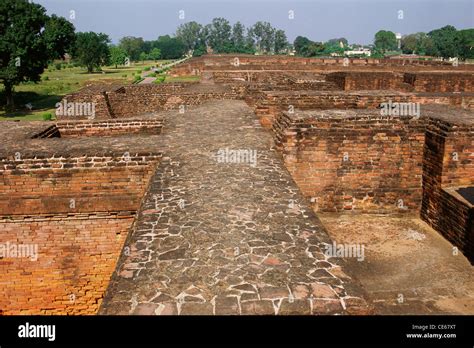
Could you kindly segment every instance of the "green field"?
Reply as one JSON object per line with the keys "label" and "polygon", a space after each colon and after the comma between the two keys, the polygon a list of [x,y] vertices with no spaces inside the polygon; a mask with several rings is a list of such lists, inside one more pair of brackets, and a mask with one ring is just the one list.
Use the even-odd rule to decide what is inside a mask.
{"label": "green field", "polygon": [[170,76],[165,79],[165,82],[195,82],[200,80],[200,76],[190,75],[188,76],[184,76],[172,77]]}
{"label": "green field", "polygon": [[[104,67],[102,72],[88,74],[84,68],[63,64],[62,70],[57,70],[54,63],[49,67],[45,71],[41,77],[41,81],[37,83],[30,82],[15,86],[15,95],[14,93],[16,111],[7,113],[5,111],[5,97],[3,91],[3,86],[0,85],[0,120],[23,120],[27,121],[36,120],[43,120],[42,114],[46,112],[51,112],[54,116],[55,104],[61,100],[64,95],[74,92],[89,84],[98,83],[133,83],[135,75],[140,75],[140,71],[144,73],[144,69],[148,67],[169,63],[170,61],[161,60],[163,61],[148,61],[132,63],[129,67]],[[25,104],[31,104],[33,109],[29,110]]]}

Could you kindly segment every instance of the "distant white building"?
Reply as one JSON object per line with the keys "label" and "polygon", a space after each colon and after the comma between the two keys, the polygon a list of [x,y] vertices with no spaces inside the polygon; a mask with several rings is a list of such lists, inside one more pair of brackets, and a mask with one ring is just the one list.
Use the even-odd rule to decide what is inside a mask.
{"label": "distant white building", "polygon": [[356,48],[358,49],[347,50],[349,51],[344,51],[344,54],[349,56],[356,55],[362,55],[371,56],[371,50],[368,48]]}

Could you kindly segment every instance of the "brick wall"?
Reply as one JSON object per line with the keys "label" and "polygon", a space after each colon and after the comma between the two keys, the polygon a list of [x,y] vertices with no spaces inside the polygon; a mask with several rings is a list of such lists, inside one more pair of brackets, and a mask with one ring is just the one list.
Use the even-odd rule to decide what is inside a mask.
{"label": "brick wall", "polygon": [[74,122],[58,122],[56,126],[61,137],[72,137],[95,136],[113,136],[129,134],[160,134],[163,124],[163,120],[140,120],[112,120],[97,122],[86,122],[82,121]]}
{"label": "brick wall", "polygon": [[181,106],[188,107],[186,106],[198,105],[210,100],[237,99],[238,95],[231,91],[222,93],[221,92],[195,93],[165,93],[155,94],[152,92],[144,94],[135,92],[130,90],[123,94],[117,93],[113,94],[109,94],[109,98],[115,117],[128,117],[139,114],[155,112],[161,110],[168,110],[177,109]]}
{"label": "brick wall", "polygon": [[382,72],[338,72],[328,74],[326,77],[328,81],[333,81],[344,90],[352,91],[355,90],[385,90],[408,91],[414,90],[412,86],[404,81],[404,73]]}
{"label": "brick wall", "polygon": [[0,259],[0,313],[9,315],[28,314],[95,314],[99,307],[127,235],[129,229],[133,221],[133,216],[99,216],[59,218],[50,217],[36,218],[14,221],[0,219],[0,244],[5,245],[37,245],[38,259],[12,257]]}
{"label": "brick wall", "polygon": [[271,126],[275,118],[281,111],[289,111],[290,108],[305,110],[320,109],[374,109],[379,107],[381,103],[394,102],[411,102],[423,104],[441,104],[466,107],[474,109],[474,93],[462,95],[454,94],[410,93],[391,91],[382,92],[380,91],[352,91],[348,92],[340,91],[262,91],[255,103],[255,111],[263,126]]}
{"label": "brick wall", "polygon": [[26,258],[8,257],[0,258],[0,314],[94,314],[98,309],[126,237],[142,198],[161,155],[147,153],[143,154],[112,154],[108,156],[56,157],[46,158],[0,159],[0,171],[2,175],[0,181],[0,247],[7,245],[37,245],[39,258],[35,261]]}
{"label": "brick wall", "polygon": [[426,141],[424,149],[423,169],[423,199],[421,211],[421,218],[427,222],[464,253],[473,264],[474,260],[474,221],[473,217],[474,208],[455,192],[458,187],[468,186],[474,186],[474,126],[465,126],[450,122],[438,120],[430,120],[427,126]]}
{"label": "brick wall", "polygon": [[[410,69],[410,67],[424,68],[449,69],[453,69],[453,65],[445,62],[416,60],[410,59],[363,59],[351,58],[347,60],[343,58],[310,58],[282,56],[258,56],[250,55],[231,54],[227,55],[207,55],[200,57],[189,59],[185,63],[174,66],[170,73],[175,76],[190,75],[199,75],[206,71],[219,70],[244,70],[248,69],[257,70],[308,70],[315,69],[323,71],[334,66],[339,66],[343,67],[347,61],[349,64],[348,68],[384,68],[391,69],[395,68]],[[474,68],[468,65],[459,64],[459,69],[469,70]],[[236,58],[238,58],[238,66],[236,63]]]}
{"label": "brick wall", "polygon": [[0,160],[2,177],[0,181],[0,210],[3,215],[26,215],[64,213],[78,213],[98,211],[106,212],[122,210],[131,211],[136,210],[146,187],[149,178],[154,170],[154,166],[159,159],[159,155],[145,154],[123,154],[109,157],[97,157],[91,156],[64,158],[60,157],[34,159],[28,158],[17,161],[12,158]]}
{"label": "brick wall", "polygon": [[[86,92],[76,93],[65,96],[61,101],[61,103],[94,103],[95,114],[94,117],[98,119],[105,119],[112,118],[113,116],[108,100],[107,93],[104,91],[91,92],[87,91]],[[89,115],[68,115],[65,113],[60,113],[56,112],[56,119],[71,119],[75,120],[88,119],[92,117]]]}
{"label": "brick wall", "polygon": [[470,73],[442,73],[432,72],[428,73],[420,72],[415,73],[406,73],[404,78],[406,82],[414,86],[414,91],[427,92],[470,92],[474,91],[474,74]]}
{"label": "brick wall", "polygon": [[[198,84],[193,83],[189,84],[169,84],[152,85],[154,84],[125,86],[109,91],[92,94],[89,90],[87,93],[79,92],[75,94],[66,96],[62,101],[73,102],[97,102],[95,119],[103,119],[132,117],[140,114],[151,113],[164,110],[178,109],[181,105],[185,106],[198,105],[210,100],[237,99],[242,97],[232,88],[221,88],[221,90],[207,91],[189,90],[189,87]],[[68,119],[81,120],[86,119],[89,117],[59,115],[57,119],[64,120]]]}
{"label": "brick wall", "polygon": [[283,151],[285,163],[302,192],[312,199],[314,208],[323,211],[338,211],[349,210],[367,212],[417,212],[421,202],[421,183],[424,130],[422,121],[409,117],[383,117],[374,113],[364,114],[353,110],[345,112],[325,110],[318,112],[296,112],[292,114],[285,112],[280,114],[274,126],[277,146]]}

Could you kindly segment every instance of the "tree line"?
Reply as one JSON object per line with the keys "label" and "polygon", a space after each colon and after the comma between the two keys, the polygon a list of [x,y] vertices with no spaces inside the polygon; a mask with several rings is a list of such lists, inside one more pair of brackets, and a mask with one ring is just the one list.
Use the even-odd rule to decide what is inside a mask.
{"label": "tree line", "polygon": [[[441,28],[433,30],[428,33],[420,32],[403,36],[400,41],[400,47],[395,33],[391,31],[383,30],[378,31],[375,35],[372,48],[372,54],[376,57],[382,57],[388,52],[400,51],[406,54],[413,54],[447,58],[474,59],[474,29],[457,30],[454,26],[448,25]],[[345,38],[332,39],[326,42],[316,42],[302,36],[298,36],[295,40],[293,45],[297,55],[309,57],[318,56],[324,56],[333,53],[337,53],[341,55],[347,50],[348,44]]]}
{"label": "tree line", "polygon": [[279,54],[286,53],[289,46],[285,31],[274,28],[269,22],[258,22],[249,28],[238,22],[232,25],[229,21],[223,18],[214,18],[208,25],[202,25],[194,21],[185,23],[179,26],[174,37],[162,36],[157,40],[147,41],[140,37],[127,36],[119,40],[119,44],[111,47],[111,60],[113,65],[122,65],[127,57],[134,61],[150,59],[175,59],[187,54],[198,56],[205,54],[210,47],[214,53],[242,53],[253,54],[257,53],[266,54]]}
{"label": "tree line", "polygon": [[[8,108],[13,106],[13,87],[21,83],[29,81],[38,82],[42,73],[54,59],[63,59],[67,53],[90,73],[105,65],[123,65],[130,61],[168,59],[176,59],[188,54],[199,56],[206,53],[210,47],[214,53],[285,54],[292,48],[284,31],[273,27],[270,23],[260,21],[248,28],[238,21],[233,25],[225,18],[214,18],[209,24],[203,25],[193,21],[182,24],[178,27],[174,36],[164,35],[155,40],[147,41],[142,38],[128,36],[121,39],[117,45],[112,45],[109,36],[103,33],[87,32],[75,32],[74,25],[64,18],[55,15],[47,16],[45,7],[25,0],[1,0],[0,6],[0,81],[4,87]],[[452,26],[447,26],[425,33],[417,33],[404,36],[401,41],[401,52],[444,57],[474,58],[474,29],[458,30]],[[316,42],[299,35],[292,44],[297,55],[309,57],[334,53],[344,53],[348,46],[346,38],[331,39],[326,42]],[[373,51],[378,55],[398,48],[397,38],[393,32],[382,30],[375,34]]]}
{"label": "tree line", "polygon": [[283,30],[275,28],[269,23],[260,21],[256,22],[253,26],[247,28],[240,22],[231,25],[229,21],[224,18],[214,18],[208,25],[202,25],[193,21],[180,25],[176,32],[176,38],[180,39],[185,45],[187,51],[192,51],[194,56],[198,56],[206,53],[208,47],[212,48],[213,52],[218,53],[245,53],[252,54],[256,53],[267,54],[279,54],[286,53],[289,46],[286,34]]}

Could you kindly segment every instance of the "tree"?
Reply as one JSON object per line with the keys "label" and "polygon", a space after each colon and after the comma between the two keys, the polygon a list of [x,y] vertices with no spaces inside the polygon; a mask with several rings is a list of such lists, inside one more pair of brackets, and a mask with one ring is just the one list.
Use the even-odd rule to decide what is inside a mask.
{"label": "tree", "polygon": [[412,54],[417,53],[418,49],[418,40],[416,34],[411,34],[409,35],[403,36],[401,42],[401,46],[402,52],[408,54]]}
{"label": "tree", "polygon": [[308,57],[317,56],[323,54],[325,50],[325,45],[320,42],[314,42],[305,37],[299,36],[295,39],[294,43],[294,47],[297,54],[301,56]]}
{"label": "tree", "polygon": [[95,67],[97,69],[109,62],[110,55],[109,48],[110,39],[106,34],[91,32],[81,32],[76,34],[76,42],[74,52],[74,56],[82,66],[87,68],[88,73],[92,73]]}
{"label": "tree", "polygon": [[126,52],[121,47],[117,46],[112,46],[109,48],[110,54],[110,63],[116,66],[115,67],[116,69],[118,65],[125,65],[127,56]]}
{"label": "tree", "polygon": [[462,30],[458,31],[456,40],[458,49],[459,57],[463,59],[474,59],[474,29],[465,29],[467,30]]}
{"label": "tree", "polygon": [[144,38],[138,37],[129,36],[122,38],[119,42],[119,46],[125,51],[129,59],[135,61],[139,60],[140,53],[144,51],[145,51],[145,43],[143,39]]}
{"label": "tree", "polygon": [[57,17],[47,17],[45,8],[40,5],[32,3],[26,0],[1,0],[0,5],[0,80],[4,87],[6,98],[7,109],[14,108],[13,91],[14,86],[27,81],[37,82],[47,65],[49,60],[63,56],[66,50],[72,43],[70,32],[75,27],[66,24],[64,19]]}
{"label": "tree", "polygon": [[324,44],[320,42],[311,42],[308,47],[307,50],[307,56],[310,57],[321,55],[324,53],[326,48]]}
{"label": "tree", "polygon": [[302,36],[297,36],[293,44],[297,55],[304,56],[306,56],[308,47],[311,42],[312,41],[307,38]]}
{"label": "tree", "polygon": [[242,23],[238,22],[237,22],[233,25],[232,30],[232,43],[236,52],[244,52],[246,48],[245,35],[245,27]]}
{"label": "tree", "polygon": [[457,37],[457,31],[455,27],[449,25],[438,29],[434,30],[428,33],[429,37],[433,40],[434,46],[439,55],[444,58],[454,57],[458,56]]}
{"label": "tree", "polygon": [[63,59],[65,53],[70,51],[74,45],[75,39],[75,29],[74,25],[62,17],[59,17],[53,14],[50,19],[46,22],[45,26],[44,35],[47,45],[47,49],[49,53],[51,58],[56,59]]}
{"label": "tree", "polygon": [[193,57],[199,57],[207,53],[206,47],[204,45],[200,45],[196,47],[193,52]]}
{"label": "tree", "polygon": [[380,30],[375,34],[374,45],[375,43],[375,48],[384,52],[397,49],[397,41],[395,33],[394,33],[390,31]]}
{"label": "tree", "polygon": [[139,56],[139,60],[141,61],[145,61],[145,60],[149,59],[148,54],[144,52],[141,52]]}
{"label": "tree", "polygon": [[148,55],[148,58],[152,60],[159,60],[161,57],[161,50],[158,48],[153,48]]}
{"label": "tree", "polygon": [[347,46],[348,46],[348,42],[346,38],[342,37],[343,38],[336,38],[328,40],[325,44],[326,47],[332,47],[343,48]]}
{"label": "tree", "polygon": [[184,43],[186,50],[190,51],[195,49],[199,45],[201,38],[201,32],[203,29],[202,25],[196,22],[192,21],[192,22],[185,23],[179,26],[176,32],[176,38],[180,39]]}
{"label": "tree", "polygon": [[285,32],[282,30],[276,30],[275,32],[274,45],[274,50],[276,54],[278,54],[283,52],[287,49],[288,45],[288,41]]}
{"label": "tree", "polygon": [[156,48],[160,49],[162,59],[176,59],[181,57],[185,54],[186,50],[186,46],[181,40],[177,38],[173,38],[168,35],[160,36],[156,42],[155,45]]}
{"label": "tree", "polygon": [[403,53],[411,54],[430,55],[437,55],[436,50],[434,47],[432,39],[425,33],[419,32],[414,34],[410,34],[403,37],[401,41],[401,48]]}
{"label": "tree", "polygon": [[223,52],[228,51],[231,40],[232,27],[226,19],[222,18],[214,18],[209,28],[209,35],[208,40],[210,45],[214,51],[219,52]]}
{"label": "tree", "polygon": [[257,51],[266,53],[270,53],[274,50],[275,30],[271,25],[271,24],[267,22],[263,22],[259,21],[259,22],[255,23],[253,27],[249,30],[249,34],[256,46]]}

